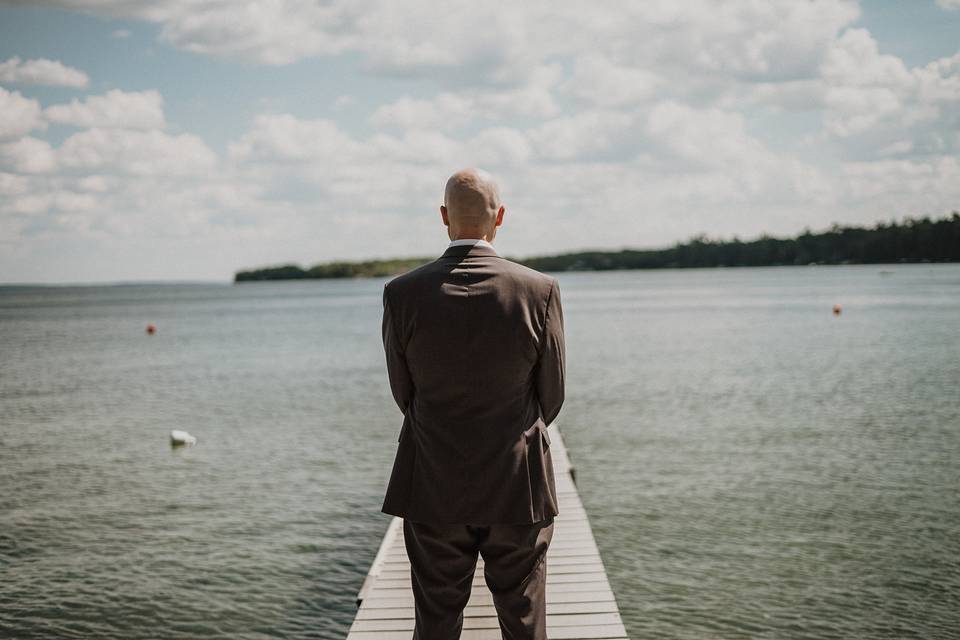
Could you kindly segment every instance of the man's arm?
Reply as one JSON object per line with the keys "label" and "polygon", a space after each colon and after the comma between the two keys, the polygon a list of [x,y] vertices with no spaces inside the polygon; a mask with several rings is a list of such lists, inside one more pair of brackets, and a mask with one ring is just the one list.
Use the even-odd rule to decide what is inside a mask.
{"label": "man's arm", "polygon": [[535,380],[543,421],[548,425],[557,417],[564,400],[565,364],[565,350],[562,308],[558,283],[555,279],[548,298],[540,356],[535,374]]}
{"label": "man's arm", "polygon": [[388,373],[392,394],[397,404],[403,413],[407,411],[413,392],[413,386],[406,360],[400,335],[396,331],[394,319],[389,300],[388,292],[385,285],[383,295],[383,308],[382,333]]}

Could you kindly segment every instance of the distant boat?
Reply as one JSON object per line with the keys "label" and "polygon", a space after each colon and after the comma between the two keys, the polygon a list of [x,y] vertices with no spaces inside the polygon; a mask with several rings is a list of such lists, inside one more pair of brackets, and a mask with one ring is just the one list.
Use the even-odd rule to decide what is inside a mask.
{"label": "distant boat", "polygon": [[170,436],[172,446],[179,446],[192,445],[197,442],[197,438],[185,431],[181,430],[172,430]]}

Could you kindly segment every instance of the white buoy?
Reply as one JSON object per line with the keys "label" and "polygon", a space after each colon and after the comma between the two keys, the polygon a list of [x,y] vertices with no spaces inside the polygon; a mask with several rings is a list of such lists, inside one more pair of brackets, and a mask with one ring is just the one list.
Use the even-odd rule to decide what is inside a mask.
{"label": "white buoy", "polygon": [[172,445],[175,446],[192,445],[196,443],[197,439],[196,437],[183,430],[172,430],[170,436]]}

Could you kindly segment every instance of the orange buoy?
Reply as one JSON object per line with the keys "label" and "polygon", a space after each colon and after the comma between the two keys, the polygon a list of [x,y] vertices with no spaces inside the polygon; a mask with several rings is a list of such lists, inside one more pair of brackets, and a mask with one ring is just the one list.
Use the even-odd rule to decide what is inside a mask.
{"label": "orange buoy", "polygon": [[832,309],[835,316],[839,316],[842,312],[842,308],[840,304],[834,304]]}
{"label": "orange buoy", "polygon": [[156,333],[156,325],[152,323],[148,323],[146,327],[146,332],[148,335],[152,335]]}

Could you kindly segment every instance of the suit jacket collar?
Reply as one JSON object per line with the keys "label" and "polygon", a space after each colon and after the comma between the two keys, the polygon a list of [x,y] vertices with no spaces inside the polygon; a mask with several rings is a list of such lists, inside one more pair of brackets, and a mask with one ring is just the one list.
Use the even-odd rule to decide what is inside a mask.
{"label": "suit jacket collar", "polygon": [[479,256],[496,257],[500,256],[493,247],[476,244],[474,245],[460,245],[448,247],[441,256],[442,258],[453,257],[461,258],[466,257],[475,257]]}

